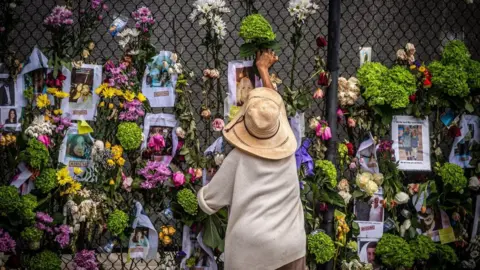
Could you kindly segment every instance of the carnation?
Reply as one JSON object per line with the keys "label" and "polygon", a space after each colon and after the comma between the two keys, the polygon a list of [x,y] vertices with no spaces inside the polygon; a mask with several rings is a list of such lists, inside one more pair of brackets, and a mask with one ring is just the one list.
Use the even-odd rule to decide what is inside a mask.
{"label": "carnation", "polygon": [[142,130],[136,123],[132,122],[124,122],[119,124],[117,131],[117,137],[121,144],[123,148],[127,151],[135,150],[139,148],[141,144],[142,140]]}
{"label": "carnation", "polygon": [[332,259],[335,253],[335,246],[333,240],[329,236],[322,232],[318,232],[314,234],[308,235],[307,240],[307,246],[309,254],[314,255],[316,264],[322,264]]}
{"label": "carnation", "polygon": [[260,14],[253,14],[248,16],[242,21],[239,36],[246,42],[240,48],[240,56],[245,57],[254,56],[257,51],[265,49],[278,49],[278,44],[276,40],[275,41],[276,36],[272,29],[270,23]]}
{"label": "carnation", "polygon": [[455,164],[449,163],[444,163],[443,165],[437,168],[437,172],[438,174],[442,179],[444,186],[447,187],[447,186],[451,187],[454,192],[459,192],[464,189],[467,185],[468,181],[466,177],[464,176],[464,172],[462,168],[459,166]]}
{"label": "carnation", "polygon": [[177,193],[177,200],[184,210],[187,213],[194,216],[197,215],[198,209],[198,204],[196,196],[191,189],[187,189],[186,188],[181,190]]}

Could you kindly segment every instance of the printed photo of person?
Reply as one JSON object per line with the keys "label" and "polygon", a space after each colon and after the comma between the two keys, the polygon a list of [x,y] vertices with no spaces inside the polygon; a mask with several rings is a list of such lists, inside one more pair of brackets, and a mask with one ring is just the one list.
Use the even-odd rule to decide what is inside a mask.
{"label": "printed photo of person", "polygon": [[173,141],[172,140],[172,133],[173,127],[157,126],[150,126],[148,134],[147,143],[147,147],[146,151],[144,151],[143,155],[144,159],[153,159],[161,162],[161,156],[171,156],[172,154]]}
{"label": "printed photo of person", "polygon": [[25,82],[25,89],[27,89],[31,87],[33,87],[34,92],[35,96],[37,96],[41,94],[46,92],[46,85],[45,80],[46,82],[47,69],[45,68],[41,68],[32,71],[26,74],[25,74],[24,78]]}
{"label": "printed photo of person", "polygon": [[146,77],[146,82],[149,87],[168,87],[172,86],[171,75],[169,70],[174,63],[172,61],[168,55],[165,55],[156,57],[155,61],[149,65],[149,72]]}
{"label": "printed photo of person", "polygon": [[82,108],[89,109],[93,107],[93,89],[94,69],[86,68],[73,68],[71,76],[71,86],[69,100],[70,105],[74,108]]}
{"label": "printed photo of person", "polygon": [[362,238],[364,239],[359,239],[358,244],[358,254],[361,262],[371,264],[375,270],[380,268],[380,264],[379,264],[377,259],[376,258],[376,249],[378,241],[378,239],[370,238]]}
{"label": "printed photo of person", "polygon": [[148,232],[149,232],[148,228],[136,228],[132,234],[129,240],[129,253],[131,258],[143,258],[147,256],[149,247],[150,246],[148,238]]}
{"label": "printed photo of person", "polygon": [[398,140],[399,144],[400,156],[400,160],[410,160],[423,161],[422,130],[422,125],[398,125]]}
{"label": "printed photo of person", "polygon": [[239,106],[243,105],[246,100],[248,96],[249,92],[255,88],[255,77],[254,70],[252,66],[248,67],[236,68],[236,93],[237,105]]}
{"label": "printed photo of person", "polygon": [[356,216],[355,220],[358,221],[384,222],[384,209],[382,203],[383,195],[379,194],[374,194],[370,199],[366,201],[360,200],[355,200],[354,211]]}
{"label": "printed photo of person", "polygon": [[13,80],[10,79],[9,74],[0,74],[0,106],[14,106],[15,104],[15,89]]}
{"label": "printed photo of person", "polygon": [[12,108],[13,109],[9,109],[7,118],[4,122],[5,125],[10,124],[17,124],[17,114],[16,109]]}
{"label": "printed photo of person", "polygon": [[74,160],[90,160],[93,143],[91,137],[87,134],[79,135],[81,134],[68,134],[67,137],[66,154],[66,158]]}

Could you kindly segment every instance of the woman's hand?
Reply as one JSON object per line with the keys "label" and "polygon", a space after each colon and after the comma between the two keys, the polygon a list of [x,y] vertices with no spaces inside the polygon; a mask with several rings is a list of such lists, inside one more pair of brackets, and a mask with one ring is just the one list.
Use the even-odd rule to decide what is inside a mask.
{"label": "woman's hand", "polygon": [[276,90],[273,85],[270,78],[269,69],[272,65],[278,61],[278,58],[272,50],[266,50],[264,51],[258,51],[257,53],[256,60],[256,64],[258,71],[263,83],[263,86],[271,89]]}

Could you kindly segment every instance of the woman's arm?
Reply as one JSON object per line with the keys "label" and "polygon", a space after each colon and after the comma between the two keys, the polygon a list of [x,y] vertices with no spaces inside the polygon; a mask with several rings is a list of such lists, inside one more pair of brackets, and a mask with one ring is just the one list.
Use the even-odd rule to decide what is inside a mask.
{"label": "woman's arm", "polygon": [[256,63],[257,68],[260,76],[262,80],[263,86],[271,89],[275,90],[272,83],[270,78],[269,69],[274,63],[278,61],[278,58],[272,50],[268,50],[266,51],[259,51],[257,52]]}

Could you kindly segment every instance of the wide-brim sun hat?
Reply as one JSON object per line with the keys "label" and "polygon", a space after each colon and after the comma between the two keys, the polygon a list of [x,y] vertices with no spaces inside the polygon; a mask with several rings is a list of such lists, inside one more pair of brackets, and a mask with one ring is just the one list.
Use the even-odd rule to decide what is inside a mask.
{"label": "wide-brim sun hat", "polygon": [[228,123],[223,131],[224,138],[235,147],[252,155],[266,159],[277,160],[283,159],[294,154],[297,148],[297,142],[289,123],[283,100],[277,91],[267,88],[262,87],[251,90],[245,103],[235,117]]}

